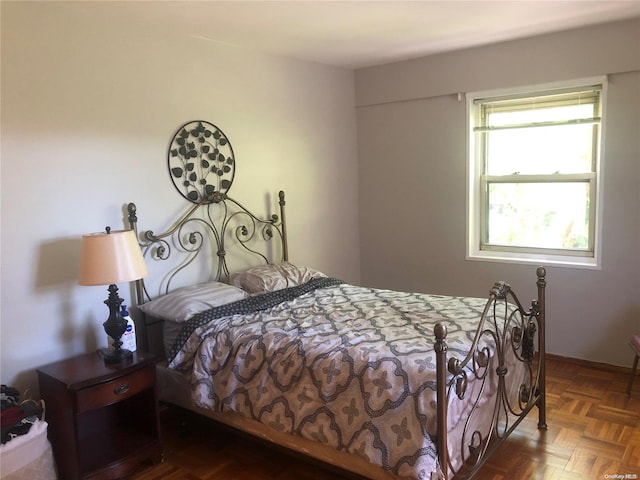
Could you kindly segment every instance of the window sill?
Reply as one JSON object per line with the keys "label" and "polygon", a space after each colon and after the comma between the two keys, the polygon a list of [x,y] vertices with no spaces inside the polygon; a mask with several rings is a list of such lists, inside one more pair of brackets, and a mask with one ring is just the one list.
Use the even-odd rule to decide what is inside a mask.
{"label": "window sill", "polygon": [[528,254],[511,254],[504,252],[477,251],[467,254],[466,260],[506,263],[515,264],[532,264],[539,265],[586,269],[600,270],[601,266],[596,258],[562,256],[554,255]]}

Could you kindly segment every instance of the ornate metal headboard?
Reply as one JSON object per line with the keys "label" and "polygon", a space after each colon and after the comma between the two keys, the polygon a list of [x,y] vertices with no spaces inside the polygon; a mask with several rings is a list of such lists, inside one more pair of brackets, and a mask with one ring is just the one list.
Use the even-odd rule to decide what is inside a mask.
{"label": "ornate metal headboard", "polygon": [[[135,230],[151,275],[135,282],[137,306],[159,295],[167,293],[180,284],[180,280],[189,284],[198,283],[187,279],[192,278],[188,272],[210,268],[208,280],[224,281],[235,271],[259,264],[275,263],[288,260],[285,208],[285,193],[279,191],[279,213],[264,217],[258,216],[225,193],[216,192],[208,198],[206,202],[195,203],[165,231],[157,233],[151,230],[138,232],[138,212],[135,203],[128,203],[128,221],[131,229]],[[138,327],[138,345],[153,352],[150,342],[150,335],[161,335],[162,320],[145,318]],[[159,331],[154,333],[148,330],[154,329]]]}

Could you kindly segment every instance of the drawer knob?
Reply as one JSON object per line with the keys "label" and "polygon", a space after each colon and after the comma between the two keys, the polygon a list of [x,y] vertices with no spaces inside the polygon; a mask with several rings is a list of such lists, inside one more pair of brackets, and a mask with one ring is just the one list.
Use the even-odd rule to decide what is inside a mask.
{"label": "drawer knob", "polygon": [[117,395],[122,395],[128,392],[130,388],[130,385],[128,384],[123,384],[115,388],[114,393]]}

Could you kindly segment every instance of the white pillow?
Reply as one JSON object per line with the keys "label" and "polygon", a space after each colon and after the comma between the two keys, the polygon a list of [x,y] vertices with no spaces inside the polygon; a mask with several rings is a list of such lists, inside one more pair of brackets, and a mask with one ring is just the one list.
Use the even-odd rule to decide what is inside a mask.
{"label": "white pillow", "polygon": [[144,313],[160,319],[178,322],[185,322],[194,315],[218,306],[240,300],[249,297],[247,293],[238,287],[214,281],[181,288],[138,306]]}
{"label": "white pillow", "polygon": [[270,292],[303,284],[316,277],[327,277],[323,273],[307,267],[297,266],[288,262],[284,262],[277,264],[271,264],[254,267],[243,272],[232,274],[229,280],[231,284],[244,290],[250,294],[256,294]]}

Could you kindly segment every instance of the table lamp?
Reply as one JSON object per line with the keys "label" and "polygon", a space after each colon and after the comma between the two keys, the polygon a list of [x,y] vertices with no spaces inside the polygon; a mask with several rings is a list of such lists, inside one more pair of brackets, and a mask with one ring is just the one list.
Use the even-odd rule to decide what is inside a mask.
{"label": "table lamp", "polygon": [[106,227],[106,232],[95,233],[82,236],[79,276],[78,284],[87,286],[108,285],[109,297],[103,302],[109,307],[109,317],[103,324],[105,331],[113,340],[113,351],[107,348],[97,350],[106,363],[120,363],[132,356],[132,352],[126,349],[121,348],[122,344],[121,338],[127,327],[127,323],[120,313],[120,306],[123,301],[118,295],[117,283],[134,281],[146,276],[148,272],[143,257],[141,250],[133,230],[111,231],[111,227]]}

